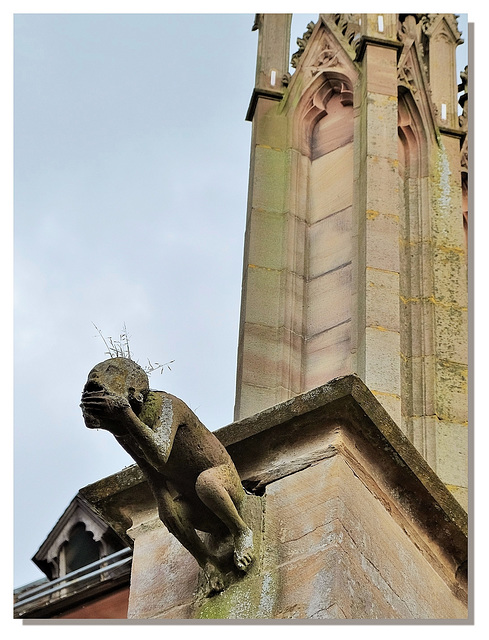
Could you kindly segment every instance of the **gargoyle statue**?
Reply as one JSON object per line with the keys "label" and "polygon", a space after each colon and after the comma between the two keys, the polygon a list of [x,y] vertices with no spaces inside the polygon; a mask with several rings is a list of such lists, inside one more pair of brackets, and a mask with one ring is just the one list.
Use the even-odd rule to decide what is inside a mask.
{"label": "gargoyle statue", "polygon": [[88,428],[101,428],[110,432],[141,468],[156,499],[160,519],[168,529],[194,557],[204,572],[208,586],[208,595],[224,590],[223,572],[219,559],[204,542],[196,531],[208,532],[218,543],[231,534],[234,548],[233,558],[235,566],[242,572],[246,572],[254,560],[253,533],[242,517],[242,509],[245,493],[233,462],[223,445],[200,421],[191,409],[181,400],[165,392],[149,390],[148,375],[137,363],[128,358],[114,357],[98,364],[90,372],[82,394],[81,406],[85,423]]}

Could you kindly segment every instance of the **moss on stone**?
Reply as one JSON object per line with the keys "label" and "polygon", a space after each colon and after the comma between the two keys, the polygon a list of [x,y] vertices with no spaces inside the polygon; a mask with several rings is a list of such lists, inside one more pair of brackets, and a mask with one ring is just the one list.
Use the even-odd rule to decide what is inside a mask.
{"label": "moss on stone", "polygon": [[265,619],[273,617],[273,611],[277,590],[277,580],[271,572],[266,572],[251,578],[245,577],[222,592],[210,598],[206,598],[201,605],[198,617],[202,619]]}
{"label": "moss on stone", "polygon": [[142,411],[139,417],[144,423],[150,427],[154,426],[161,412],[162,400],[162,393],[160,392],[150,391],[147,396],[144,403]]}

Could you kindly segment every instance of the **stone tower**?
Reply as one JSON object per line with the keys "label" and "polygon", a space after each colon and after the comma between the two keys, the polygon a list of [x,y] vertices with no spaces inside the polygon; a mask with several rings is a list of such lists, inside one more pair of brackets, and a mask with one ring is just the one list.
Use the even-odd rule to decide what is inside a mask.
{"label": "stone tower", "polygon": [[462,97],[464,116],[458,114],[458,87],[454,52],[462,40],[454,14],[320,14],[316,24],[310,23],[291,62],[295,72],[289,73],[290,14],[258,14],[254,26],[259,31],[256,83],[247,117],[252,123],[250,179],[245,245],[235,419],[241,419],[321,385],[334,378],[353,373],[360,377],[433,469],[463,505],[467,504],[467,268],[464,223],[467,207],[466,96]]}

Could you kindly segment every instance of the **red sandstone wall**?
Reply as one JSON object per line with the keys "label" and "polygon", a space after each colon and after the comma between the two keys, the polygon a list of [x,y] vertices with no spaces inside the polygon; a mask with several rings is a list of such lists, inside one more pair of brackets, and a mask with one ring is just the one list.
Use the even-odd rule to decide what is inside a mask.
{"label": "red sandstone wall", "polygon": [[74,608],[67,612],[55,617],[61,619],[127,619],[129,592],[129,587],[127,586],[115,592]]}

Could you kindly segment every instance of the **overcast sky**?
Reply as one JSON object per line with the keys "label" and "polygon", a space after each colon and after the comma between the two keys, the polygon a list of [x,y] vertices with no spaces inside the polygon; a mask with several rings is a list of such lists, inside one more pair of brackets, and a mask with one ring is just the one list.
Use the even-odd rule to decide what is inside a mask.
{"label": "overcast sky", "polygon": [[[151,375],[151,386],[180,396],[212,431],[233,421],[236,363],[251,124],[244,120],[254,84],[257,32],[252,32],[254,13],[233,15],[95,15],[18,14],[15,19],[15,470],[15,587],[43,576],[30,559],[79,489],[133,463],[108,432],[86,430],[79,407],[80,392],[91,366],[106,358],[105,348],[92,323],[117,340],[125,322],[134,358],[141,363],[174,361],[170,371]],[[296,14],[292,31],[292,53],[311,16]]]}

